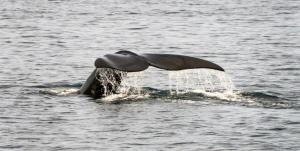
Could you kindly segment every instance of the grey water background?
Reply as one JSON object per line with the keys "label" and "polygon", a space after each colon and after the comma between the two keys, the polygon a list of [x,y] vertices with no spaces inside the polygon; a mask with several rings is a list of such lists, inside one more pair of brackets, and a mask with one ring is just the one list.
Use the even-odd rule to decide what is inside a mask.
{"label": "grey water background", "polygon": [[[0,150],[165,150],[300,150],[300,71],[300,0],[295,0],[226,0],[222,1],[218,0],[164,0],[79,0],[75,1],[63,0],[0,0],[0,141]],[[101,99],[95,100],[86,96],[76,94],[64,96],[47,93],[51,90],[78,89],[93,69],[93,63],[96,58],[120,50],[127,50],[139,53],[172,53],[188,55],[212,61],[222,66],[231,77],[235,85],[242,92],[242,97],[236,101],[225,100],[194,93],[177,96],[171,96],[163,92],[157,92],[154,97],[135,100],[121,100],[116,103],[104,103]],[[247,104],[246,98],[254,100],[256,105]],[[161,71],[149,81],[160,77]],[[167,84],[162,80],[161,85]]]}

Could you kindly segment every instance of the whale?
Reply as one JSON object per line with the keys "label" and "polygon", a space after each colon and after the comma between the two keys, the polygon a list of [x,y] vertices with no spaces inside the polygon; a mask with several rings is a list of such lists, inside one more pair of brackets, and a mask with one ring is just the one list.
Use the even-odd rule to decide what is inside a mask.
{"label": "whale", "polygon": [[79,91],[80,94],[88,95],[94,98],[100,98],[109,95],[117,93],[117,90],[120,86],[123,78],[127,73],[132,72],[138,72],[146,70],[150,66],[165,70],[174,71],[191,69],[204,68],[216,70],[224,72],[226,71],[220,66],[212,62],[198,58],[189,56],[173,54],[161,54],[147,53],[139,54],[129,51],[119,51],[114,53],[105,55],[101,57],[96,59],[94,63],[95,68],[89,76],[81,87]]}

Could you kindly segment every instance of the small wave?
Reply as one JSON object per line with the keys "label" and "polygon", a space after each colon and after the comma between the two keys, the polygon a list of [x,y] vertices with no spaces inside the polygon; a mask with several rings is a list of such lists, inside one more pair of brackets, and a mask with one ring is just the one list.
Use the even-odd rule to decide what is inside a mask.
{"label": "small wave", "polygon": [[139,15],[141,13],[135,12],[131,12],[125,11],[128,13],[126,14],[133,15]]}
{"label": "small wave", "polygon": [[215,92],[209,92],[201,90],[195,90],[192,92],[197,93],[203,94],[203,96],[210,98],[214,98],[222,100],[231,101],[240,101],[241,98],[240,97],[238,91],[231,91]]}
{"label": "small wave", "polygon": [[300,69],[300,68],[294,67],[296,68],[291,67],[289,68],[278,68],[274,70],[287,71],[299,71]]}
{"label": "small wave", "polygon": [[100,101],[102,103],[110,103],[117,104],[127,102],[134,102],[147,99],[151,95],[147,94],[134,94],[130,95],[122,94],[112,94],[114,95],[110,95],[103,98],[97,100]]}
{"label": "small wave", "polygon": [[0,89],[7,89],[17,87],[21,87],[21,85],[0,85]]}
{"label": "small wave", "polygon": [[289,100],[272,95],[260,92],[252,92],[231,91],[227,92],[197,92],[203,94],[205,97],[210,98],[217,99],[223,101],[222,103],[234,103],[245,106],[254,107],[272,108],[283,109],[290,108],[293,106]]}
{"label": "small wave", "polygon": [[[124,93],[109,95],[100,99],[97,99],[96,102],[103,103],[107,103],[116,104],[132,102],[143,101],[150,99],[153,100],[162,100],[167,102],[189,104],[193,104],[199,102],[211,104],[211,103],[216,104],[233,104],[251,107],[258,107],[279,109],[283,109],[295,107],[292,103],[292,101],[273,95],[265,93],[259,92],[251,92],[231,91],[215,92],[211,92],[200,90],[194,90],[189,92],[173,93],[169,90],[161,90],[148,87],[144,87],[140,93]],[[39,93],[42,94],[56,96],[66,96],[77,95],[80,89],[76,88],[68,88],[70,89],[62,88],[56,88],[54,89],[44,90],[40,90]]]}
{"label": "small wave", "polygon": [[74,94],[78,94],[79,90],[79,89],[72,88],[70,89],[58,89],[44,90],[40,90],[39,93],[42,94],[57,96],[69,96]]}
{"label": "small wave", "polygon": [[168,15],[169,14],[178,14],[182,12],[178,11],[171,11],[173,12],[169,11],[171,12],[165,12],[163,13]]}
{"label": "small wave", "polygon": [[245,97],[253,97],[257,98],[272,99],[281,99],[277,96],[273,95],[260,92],[240,92],[241,95]]}
{"label": "small wave", "polygon": [[295,107],[296,106],[292,104],[292,102],[286,99],[276,96],[260,92],[251,92],[231,91],[215,92],[211,92],[200,90],[194,90],[190,92],[174,93],[170,93],[169,91],[165,90],[154,90],[156,91],[152,91],[150,98],[159,99],[165,99],[166,101],[177,102],[182,102],[182,100],[193,103],[201,101],[201,102],[205,102],[217,104],[233,104],[251,107],[261,107],[266,108],[283,109]]}
{"label": "small wave", "polygon": [[130,28],[126,28],[129,30],[142,30],[148,28],[146,27],[134,27]]}
{"label": "small wave", "polygon": [[48,83],[41,85],[28,86],[28,87],[33,88],[80,88],[82,85],[82,83],[68,83],[59,82],[55,83]]}

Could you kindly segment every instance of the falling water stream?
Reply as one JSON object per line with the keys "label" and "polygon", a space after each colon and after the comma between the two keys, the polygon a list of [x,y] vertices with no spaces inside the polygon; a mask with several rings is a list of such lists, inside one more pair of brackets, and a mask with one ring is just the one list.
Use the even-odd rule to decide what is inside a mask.
{"label": "falling water stream", "polygon": [[[243,92],[243,90],[236,88],[230,77],[227,73],[210,69],[194,69],[175,71],[159,71],[155,70],[136,72],[125,72],[109,69],[98,69],[97,73],[100,81],[105,85],[110,82],[114,86],[118,87],[116,93],[107,93],[106,97],[100,98],[101,101],[106,103],[117,102],[119,103],[124,102],[141,100],[149,98],[156,98],[167,97],[166,101],[171,100],[177,102],[192,102],[194,101],[182,99],[182,97],[188,95],[191,99],[192,95],[200,95],[207,98],[216,99],[221,101],[220,103],[238,102],[242,105],[253,106],[259,107],[260,106],[265,106],[279,108],[286,108],[291,105],[283,100],[270,102],[264,102],[265,97],[272,97],[266,95],[261,98]],[[57,95],[66,95],[74,93],[74,89],[67,89],[57,93]],[[121,76],[122,81],[119,85],[115,85],[117,79],[113,76],[112,72],[115,72]],[[157,72],[166,72],[166,74],[162,74],[154,78],[153,79],[153,74],[157,74]],[[160,81],[168,81],[165,85],[156,84]],[[105,87],[104,90],[109,89]]]}
{"label": "falling water stream", "polygon": [[[97,75],[99,81],[105,86],[119,87],[118,88],[115,94],[109,94],[102,100],[108,100],[110,101],[123,98],[142,97],[150,96],[146,88],[149,87],[146,83],[152,83],[155,81],[168,81],[164,88],[168,90],[170,95],[175,95],[189,93],[201,93],[207,95],[208,97],[212,96],[214,97],[218,96],[222,99],[232,99],[236,95],[238,91],[235,87],[229,75],[224,72],[217,71],[209,69],[195,69],[176,71],[160,71],[163,72],[167,72],[167,74],[163,74],[166,76],[161,76],[154,78],[147,76],[146,78],[145,75],[150,74],[146,71],[138,72],[128,72],[130,73],[109,69],[98,69]],[[121,76],[122,81],[120,85],[116,84],[118,79],[113,76],[113,72]],[[109,88],[104,87],[105,92]],[[159,84],[155,86],[160,87]],[[150,87],[156,89],[156,87]],[[111,83],[109,85],[106,83]]]}
{"label": "falling water stream", "polygon": [[171,92],[180,93],[185,93],[197,91],[206,92],[226,92],[230,91],[231,92],[237,89],[235,87],[231,80],[231,77],[224,72],[217,71],[209,69],[190,69],[192,70],[173,71],[169,71],[169,88]]}

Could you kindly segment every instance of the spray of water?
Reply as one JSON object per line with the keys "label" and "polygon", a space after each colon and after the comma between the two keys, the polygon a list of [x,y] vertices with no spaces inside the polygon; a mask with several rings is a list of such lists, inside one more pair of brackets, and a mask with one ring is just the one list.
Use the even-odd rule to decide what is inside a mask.
{"label": "spray of water", "polygon": [[240,100],[241,96],[240,97],[239,92],[234,85],[229,75],[224,72],[208,69],[190,69],[192,70],[173,71],[169,71],[169,89],[171,94],[174,95],[185,93],[193,92],[196,93],[200,93],[208,97],[218,98],[218,99],[234,101]]}
{"label": "spray of water", "polygon": [[[117,99],[123,99],[138,98],[142,98],[148,95],[143,92],[143,88],[144,72],[125,72],[117,70],[104,68],[102,68],[97,70],[96,75],[97,79],[104,87],[103,86],[104,93],[106,97],[102,99],[105,101],[113,101]],[[115,91],[110,91],[113,89]]]}
{"label": "spray of water", "polygon": [[[194,93],[202,93],[208,97],[212,97],[220,99],[229,100],[233,101],[240,100],[240,96],[232,81],[231,80],[230,76],[223,72],[207,69],[190,69],[192,70],[173,71],[169,71],[168,78],[169,76],[169,80],[168,84],[171,95],[175,95],[180,94],[193,92]],[[134,98],[138,98],[148,96],[148,94],[143,91],[144,81],[145,80],[144,72],[130,72],[130,73],[109,69],[99,69],[96,76],[101,83],[106,86],[104,89],[106,96],[105,100],[113,100],[126,97]],[[111,89],[107,87],[116,88],[116,93],[112,94],[107,90]],[[145,79],[151,81],[153,79]],[[158,78],[164,78],[163,76]]]}
{"label": "spray of water", "polygon": [[221,92],[232,91],[236,90],[236,89],[230,78],[226,73],[207,69],[193,69],[191,70],[173,71],[169,71],[169,88],[172,93],[177,93],[175,94],[182,93],[199,91],[204,92]]}
{"label": "spray of water", "polygon": [[[99,69],[96,75],[97,79],[106,86],[104,89],[106,95],[107,96],[101,99],[105,102],[112,102],[116,100],[134,100],[147,98],[154,95],[160,95],[159,90],[154,93],[150,90],[146,91],[144,86],[149,86],[149,84],[156,88],[162,85],[165,86],[160,90],[168,89],[172,97],[178,95],[180,98],[182,93],[185,97],[189,93],[199,93],[209,98],[220,100],[240,102],[247,104],[245,105],[261,106],[284,107],[288,107],[288,104],[284,102],[276,102],[264,101],[264,98],[247,95],[235,88],[230,76],[224,72],[207,69],[196,69],[164,72],[164,74],[161,74],[162,71],[152,73],[148,71],[138,72],[125,72],[109,69]],[[41,92],[43,93],[61,96],[66,96],[78,93],[79,89],[55,89],[49,91]],[[180,101],[184,103],[193,103],[193,100],[172,99],[172,101]],[[112,88],[116,88],[112,94],[109,90]],[[169,82],[165,80],[168,76]]]}
{"label": "spray of water", "polygon": [[144,72],[131,72],[126,74],[126,77],[123,77],[122,84],[121,82],[120,88],[118,92],[122,94],[134,94],[141,95],[143,92],[144,78]]}
{"label": "spray of water", "polygon": [[120,70],[115,70],[107,68],[100,68],[96,70],[95,76],[96,78],[102,86],[103,95],[106,96],[116,93],[116,89],[117,91],[123,78],[127,76],[126,72],[118,71]]}

